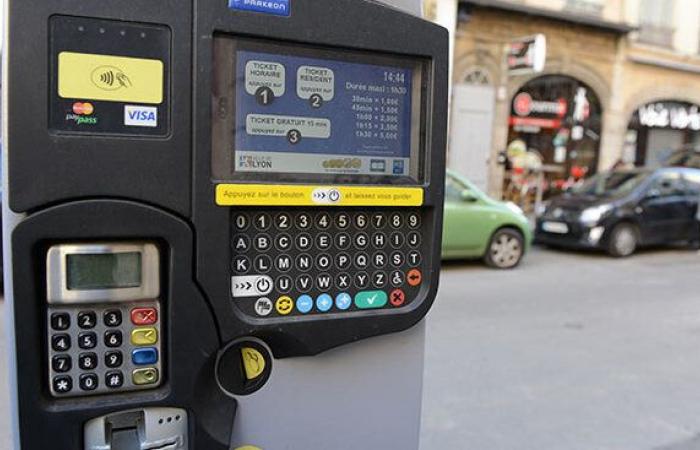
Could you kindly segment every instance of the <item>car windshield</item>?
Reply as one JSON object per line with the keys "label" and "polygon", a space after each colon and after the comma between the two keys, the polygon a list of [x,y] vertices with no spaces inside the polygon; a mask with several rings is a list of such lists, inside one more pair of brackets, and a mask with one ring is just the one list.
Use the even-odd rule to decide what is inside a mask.
{"label": "car windshield", "polygon": [[605,196],[622,195],[631,192],[641,184],[648,177],[648,172],[609,172],[599,174],[589,179],[580,186],[573,189],[572,193],[583,195]]}

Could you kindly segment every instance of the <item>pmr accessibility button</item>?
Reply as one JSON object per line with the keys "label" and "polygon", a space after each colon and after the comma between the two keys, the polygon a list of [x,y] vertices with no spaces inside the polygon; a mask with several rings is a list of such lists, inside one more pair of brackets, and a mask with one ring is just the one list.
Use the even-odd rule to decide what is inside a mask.
{"label": "pmr accessibility button", "polygon": [[362,309],[375,309],[384,307],[387,304],[388,298],[387,294],[383,291],[364,291],[356,294],[355,299],[355,304],[357,308]]}

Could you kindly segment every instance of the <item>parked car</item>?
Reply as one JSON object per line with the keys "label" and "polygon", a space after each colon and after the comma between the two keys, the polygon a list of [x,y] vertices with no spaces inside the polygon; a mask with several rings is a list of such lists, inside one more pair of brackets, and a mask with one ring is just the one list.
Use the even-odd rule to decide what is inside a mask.
{"label": "parked car", "polygon": [[667,167],[683,167],[700,169],[700,148],[691,146],[689,146],[674,151],[664,160],[662,162],[662,166]]}
{"label": "parked car", "polygon": [[700,170],[688,168],[660,168],[609,172],[599,174],[591,178],[579,187],[552,199],[539,216],[536,223],[536,242],[548,245],[572,248],[602,249],[617,257],[631,256],[640,247],[698,240],[695,220],[700,192]]}
{"label": "parked car", "polygon": [[490,198],[471,183],[464,177],[448,170],[447,174],[444,231],[442,250],[443,259],[459,259],[482,258],[491,267],[502,269],[510,269],[518,266],[531,244],[532,232],[528,221],[520,208],[513,204],[497,201]]}

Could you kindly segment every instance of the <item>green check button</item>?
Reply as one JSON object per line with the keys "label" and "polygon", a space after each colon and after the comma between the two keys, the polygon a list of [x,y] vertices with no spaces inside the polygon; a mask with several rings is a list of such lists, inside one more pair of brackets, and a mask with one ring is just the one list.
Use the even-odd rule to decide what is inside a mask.
{"label": "green check button", "polygon": [[383,291],[364,291],[356,294],[355,299],[355,305],[360,309],[371,309],[382,308],[387,304],[388,298],[387,294]]}

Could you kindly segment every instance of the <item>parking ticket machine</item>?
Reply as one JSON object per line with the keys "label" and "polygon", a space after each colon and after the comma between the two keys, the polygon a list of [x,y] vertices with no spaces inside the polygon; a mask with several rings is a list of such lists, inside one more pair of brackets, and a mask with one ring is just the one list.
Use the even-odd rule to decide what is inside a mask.
{"label": "parking ticket machine", "polygon": [[435,299],[438,281],[445,163],[448,35],[443,29],[393,7],[370,0],[8,0],[3,58],[3,182],[5,287],[16,450],[54,450],[402,449],[417,448],[423,362],[423,319]]}

